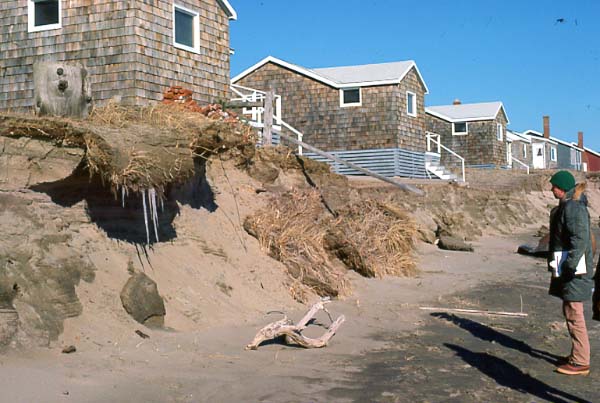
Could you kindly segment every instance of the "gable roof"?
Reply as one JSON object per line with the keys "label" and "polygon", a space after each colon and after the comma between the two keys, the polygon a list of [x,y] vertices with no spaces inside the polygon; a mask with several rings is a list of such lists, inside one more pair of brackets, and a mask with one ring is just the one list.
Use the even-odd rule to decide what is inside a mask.
{"label": "gable roof", "polygon": [[531,143],[531,139],[530,136],[508,129],[506,129],[506,135],[508,140],[511,141],[519,141],[527,143]]}
{"label": "gable roof", "polygon": [[545,138],[543,134],[534,130],[529,129],[531,130],[524,131],[523,134],[530,136],[531,140],[540,140],[555,145],[557,144],[554,140],[550,138],[550,139]]}
{"label": "gable roof", "polygon": [[236,20],[237,18],[237,14],[233,7],[230,4],[228,0],[217,0],[217,2],[225,12],[226,14],[230,20]]}
{"label": "gable roof", "polygon": [[559,144],[572,148],[578,151],[583,152],[584,150],[578,147],[578,145],[574,143],[570,143],[566,141],[564,141],[555,137],[550,136],[550,139],[554,141]]}
{"label": "gable roof", "polygon": [[425,89],[425,93],[428,93],[428,89],[415,62],[411,60],[388,63],[374,64],[351,66],[310,69],[293,64],[271,56],[270,55],[231,79],[234,83],[253,72],[267,63],[273,63],[311,78],[335,88],[344,88],[383,85],[399,84],[409,71],[414,67],[418,77]]}
{"label": "gable roof", "polygon": [[497,101],[495,102],[450,105],[432,106],[424,108],[426,112],[449,122],[477,121],[486,120],[494,120],[501,109],[507,119],[507,123],[509,123],[508,115],[507,115],[502,102]]}
{"label": "gable roof", "polygon": [[584,146],[584,149],[585,151],[590,153],[600,158],[600,153],[593,150],[589,148]]}

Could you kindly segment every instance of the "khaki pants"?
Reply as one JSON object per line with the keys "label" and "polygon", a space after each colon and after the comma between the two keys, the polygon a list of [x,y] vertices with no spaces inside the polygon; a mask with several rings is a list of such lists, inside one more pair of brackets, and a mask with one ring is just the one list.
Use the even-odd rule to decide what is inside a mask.
{"label": "khaki pants", "polygon": [[583,302],[571,302],[563,301],[563,313],[566,320],[567,327],[572,341],[572,348],[570,358],[574,364],[589,366],[590,362],[590,347],[584,315]]}

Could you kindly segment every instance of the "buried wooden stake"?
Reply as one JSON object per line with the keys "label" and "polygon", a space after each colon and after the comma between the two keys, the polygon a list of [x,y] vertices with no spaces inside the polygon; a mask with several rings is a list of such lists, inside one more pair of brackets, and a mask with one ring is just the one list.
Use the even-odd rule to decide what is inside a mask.
{"label": "buried wooden stake", "polygon": [[520,317],[526,317],[529,315],[526,313],[522,313],[495,311],[480,310],[468,309],[450,308],[436,307],[419,307],[419,309],[424,310],[446,312],[453,312],[469,314],[489,315],[494,316]]}
{"label": "buried wooden stake", "polygon": [[345,320],[344,315],[339,316],[330,326],[325,334],[318,338],[309,338],[302,335],[301,333],[307,326],[310,321],[316,314],[320,310],[324,310],[324,304],[329,303],[330,299],[323,299],[313,305],[300,321],[295,325],[285,315],[283,319],[269,324],[261,329],[254,338],[252,342],[245,347],[246,350],[256,350],[261,343],[267,340],[271,340],[284,335],[286,344],[295,344],[307,348],[320,348],[325,347],[341,325]]}

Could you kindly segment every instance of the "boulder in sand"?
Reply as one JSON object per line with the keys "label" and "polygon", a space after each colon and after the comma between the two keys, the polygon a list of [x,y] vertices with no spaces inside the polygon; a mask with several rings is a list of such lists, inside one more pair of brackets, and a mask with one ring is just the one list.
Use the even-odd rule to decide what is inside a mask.
{"label": "boulder in sand", "polygon": [[130,278],[125,285],[120,295],[123,306],[128,313],[139,323],[152,327],[161,327],[164,323],[164,317],[166,313],[163,298],[159,295],[156,283],[143,273],[135,273]]}
{"label": "boulder in sand", "polygon": [[458,238],[450,236],[445,235],[441,235],[439,239],[438,247],[441,249],[447,250],[460,251],[464,251],[473,252],[473,246]]}

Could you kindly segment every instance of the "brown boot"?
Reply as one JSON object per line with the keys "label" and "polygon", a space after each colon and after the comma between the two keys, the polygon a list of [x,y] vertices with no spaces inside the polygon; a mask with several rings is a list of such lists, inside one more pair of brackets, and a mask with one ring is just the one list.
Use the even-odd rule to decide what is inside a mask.
{"label": "brown boot", "polygon": [[589,365],[585,366],[586,365],[580,365],[573,363],[566,363],[566,364],[558,366],[555,371],[562,374],[571,375],[588,375],[590,371]]}

